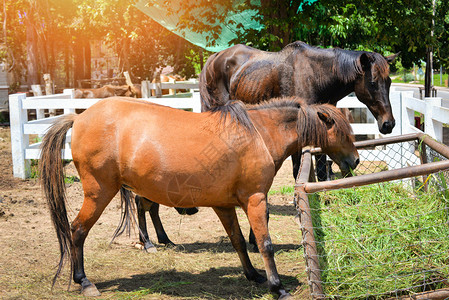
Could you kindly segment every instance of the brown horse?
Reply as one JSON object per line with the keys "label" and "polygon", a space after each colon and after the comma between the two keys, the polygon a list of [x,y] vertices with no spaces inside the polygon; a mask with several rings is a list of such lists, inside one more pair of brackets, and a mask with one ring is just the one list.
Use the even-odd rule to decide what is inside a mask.
{"label": "brown horse", "polygon": [[106,98],[110,97],[119,96],[134,97],[138,92],[130,86],[126,85],[119,86],[109,85],[102,86],[104,87],[93,89],[75,89],[75,98]]}
{"label": "brown horse", "polygon": [[[245,275],[250,280],[260,283],[267,281],[271,291],[283,297],[289,296],[281,284],[274,260],[274,253],[268,230],[266,215],[266,195],[277,171],[285,159],[306,145],[321,146],[344,171],[353,168],[358,164],[358,154],[353,142],[350,125],[344,117],[335,107],[328,105],[304,105],[296,99],[276,100],[259,105],[247,111],[241,108],[239,103],[231,104],[240,108],[230,109],[230,114],[203,113],[199,114],[179,110],[129,98],[111,98],[97,103],[78,116],[73,114],[61,117],[53,124],[43,139],[39,171],[43,187],[59,242],[61,254],[60,263],[53,284],[59,274],[66,256],[71,258],[73,280],[82,286],[83,294],[89,296],[99,295],[98,289],[87,279],[84,271],[83,244],[90,230],[117,192],[121,190],[122,200],[130,205],[130,191],[166,206],[190,207],[201,206],[212,207],[220,219],[242,263]],[[73,127],[71,143],[73,160],[80,176],[84,192],[84,201],[81,209],[70,226],[65,205],[65,189],[61,151],[65,143],[65,134]],[[240,206],[245,212],[254,231],[265,266],[267,278],[259,274],[251,264],[236,216],[235,206]],[[250,126],[246,127],[235,121],[237,114],[244,114],[237,118]]]}
{"label": "brown horse", "polygon": [[[186,78],[176,74],[174,75],[160,75],[156,74],[156,76],[160,76],[160,82],[163,83],[168,83],[172,81],[183,81],[187,80],[185,79]],[[166,95],[170,94],[170,90],[168,89],[162,89],[162,95]],[[152,89],[151,91],[151,95],[154,96],[156,96],[156,91]],[[157,81],[155,77],[152,81],[152,83],[156,83]],[[186,92],[186,90],[179,90],[179,92]]]}
{"label": "brown horse", "polygon": [[[322,49],[310,46],[305,43],[298,41],[288,45],[279,52],[266,52],[243,45],[236,45],[210,56],[203,68],[199,78],[202,106],[202,111],[219,110],[232,100],[237,99],[247,103],[257,103],[275,97],[300,96],[307,104],[328,103],[334,105],[341,99],[353,91],[360,101],[366,105],[377,119],[379,130],[385,134],[390,133],[395,125],[395,121],[392,114],[389,96],[391,81],[389,77],[389,65],[397,55],[386,57],[374,52],[358,51],[351,51],[340,49]],[[317,174],[319,180],[326,180],[326,160],[325,155],[317,156]],[[300,155],[297,153],[292,156],[294,178],[296,179],[300,166]],[[250,237],[250,243],[254,245],[254,250],[258,251],[251,230]]]}

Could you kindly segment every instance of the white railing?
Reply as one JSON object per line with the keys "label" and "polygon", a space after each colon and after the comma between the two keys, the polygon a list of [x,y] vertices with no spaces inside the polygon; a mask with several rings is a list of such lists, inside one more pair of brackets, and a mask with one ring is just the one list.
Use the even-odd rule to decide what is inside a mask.
{"label": "white railing", "polygon": [[[393,114],[396,121],[396,125],[393,130],[388,136],[393,136],[419,132],[423,132],[440,142],[443,142],[443,124],[449,124],[449,109],[442,106],[442,99],[437,97],[426,98],[422,100],[413,97],[413,91],[404,91],[400,92],[393,89],[390,93],[390,100]],[[366,160],[372,160],[373,157],[380,158],[386,162],[390,169],[397,168],[399,162],[402,167],[407,167],[411,160],[414,164],[420,164],[418,155],[412,158],[406,157],[415,151],[411,149],[406,149],[397,144],[393,144],[382,147],[378,147],[373,150],[365,150],[359,151],[361,161]],[[355,134],[375,134],[381,136],[385,136],[379,133],[376,120],[371,118],[372,122],[365,124],[352,124],[353,130]],[[338,102],[337,107],[346,108],[352,108],[354,107],[367,109],[365,105],[358,101],[356,97],[346,97]],[[424,131],[422,131],[415,127],[415,111],[424,115]]]}
{"label": "white railing", "polygon": [[149,81],[141,81],[141,86],[142,98],[149,98],[152,96],[151,91],[153,91],[155,95],[159,93],[160,94],[162,90],[169,90],[169,95],[177,95],[177,90],[187,90],[192,94],[194,90],[198,90],[198,79],[192,79],[188,81],[176,81],[170,79],[170,82],[166,83],[167,82],[161,83],[153,83]]}
{"label": "white railing", "polygon": [[[38,159],[40,143],[38,140],[30,145],[29,135],[43,135],[56,117],[44,118],[43,109],[64,109],[64,113],[70,113],[78,109],[86,109],[101,99],[73,99],[73,90],[65,90],[63,94],[28,98],[23,94],[9,95],[10,108],[11,139],[12,145],[13,169],[14,177],[27,178],[30,172],[29,159]],[[413,92],[403,92],[391,91],[390,98],[394,116],[396,120],[396,125],[391,135],[400,135],[419,131],[414,125],[414,112],[417,111],[425,115],[425,133],[442,142],[442,133],[443,123],[449,123],[449,109],[441,107],[441,98],[430,98],[423,100],[413,98]],[[152,102],[177,108],[189,108],[196,112],[200,112],[201,106],[199,93],[195,91],[190,98],[177,98],[173,97],[153,98],[145,99]],[[380,136],[375,118],[369,118],[372,122],[364,124],[358,123],[352,124],[353,130],[356,135],[374,134]],[[337,107],[358,108],[367,108],[355,97],[346,97],[338,102]],[[378,149],[360,151],[361,160],[370,160],[374,153],[377,158],[382,157],[382,151],[387,152],[392,149],[376,148]],[[395,163],[403,160],[401,149],[393,149],[396,157],[385,159],[388,165]],[[65,159],[71,159],[70,144],[70,131],[67,138],[68,143],[63,155]],[[37,121],[28,121],[28,110],[36,109],[37,115]],[[177,83],[176,88],[192,89],[191,82],[188,87]],[[163,84],[162,88],[174,88],[173,84]],[[149,84],[148,88],[154,88],[153,84]],[[398,147],[396,144],[388,147]]]}
{"label": "white railing", "polygon": [[[40,145],[39,136],[44,135],[47,130],[58,116],[44,118],[44,109],[54,110],[57,109],[63,109],[65,114],[70,113],[74,113],[76,109],[86,109],[97,102],[103,99],[74,99],[74,90],[70,89],[61,94],[26,98],[26,94],[14,94],[9,96],[10,122],[12,152],[13,170],[14,177],[25,178],[29,177],[30,173],[30,159],[39,159],[40,155]],[[150,102],[181,109],[190,109],[194,112],[201,112],[201,106],[199,92],[194,91],[189,97],[176,97],[148,98],[142,99]],[[69,130],[66,141],[67,143],[63,155],[63,159],[71,159],[70,143],[71,133]],[[28,121],[28,110],[36,110],[36,120]],[[30,143],[29,135],[37,135],[36,141]]]}

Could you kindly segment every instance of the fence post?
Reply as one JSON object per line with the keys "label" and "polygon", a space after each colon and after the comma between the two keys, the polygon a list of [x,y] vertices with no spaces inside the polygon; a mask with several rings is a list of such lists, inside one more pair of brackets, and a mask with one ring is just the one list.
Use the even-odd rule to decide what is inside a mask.
{"label": "fence post", "polygon": [[192,103],[193,101],[192,110],[193,112],[200,113],[201,111],[201,102],[200,93],[196,91],[193,91],[192,96]]}
{"label": "fence post", "polygon": [[[193,78],[192,78],[188,80],[190,81],[188,82],[194,83],[198,83],[197,79]],[[190,89],[189,92],[193,94],[195,90],[196,89]]]}
{"label": "fence post", "polygon": [[149,81],[147,80],[141,82],[141,86],[142,98],[150,98],[151,94],[151,92],[149,88]]}
{"label": "fence post", "polygon": [[395,123],[402,127],[401,132],[402,134],[406,134],[411,133],[409,127],[414,124],[414,111],[411,110],[407,108],[407,98],[413,98],[413,91],[403,91],[405,92],[401,92],[401,116],[400,123]]}
{"label": "fence post", "polygon": [[9,96],[10,125],[11,137],[12,158],[13,166],[13,173],[14,177],[18,177],[24,179],[30,176],[30,162],[25,159],[25,150],[29,143],[29,136],[24,134],[24,125],[28,120],[27,111],[22,109],[22,101],[26,98],[26,94],[14,94]]}
{"label": "fence post", "polygon": [[426,104],[425,119],[425,133],[429,135],[435,139],[440,142],[442,142],[443,138],[443,124],[440,122],[433,120],[432,111],[434,106],[437,107],[441,107],[441,103],[442,101],[440,97],[425,97],[424,100]]}
{"label": "fence post", "polygon": [[[71,98],[69,99],[74,99],[75,97],[75,89],[64,89],[63,92],[64,95],[67,95]],[[74,109],[64,108],[64,114],[75,113],[76,110]]]}
{"label": "fence post", "polygon": [[401,109],[402,105],[401,96],[402,98],[402,93],[397,91],[391,91],[389,96],[392,110],[393,117],[395,118],[395,124],[396,124],[392,131],[391,135],[393,136],[400,135],[403,133],[402,128],[402,113]]}

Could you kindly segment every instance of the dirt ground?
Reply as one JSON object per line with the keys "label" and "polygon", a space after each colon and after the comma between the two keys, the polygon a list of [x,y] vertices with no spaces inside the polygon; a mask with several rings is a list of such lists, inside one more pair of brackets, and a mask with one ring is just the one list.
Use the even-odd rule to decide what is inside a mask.
{"label": "dirt ground", "polygon": [[[156,243],[154,230],[147,216],[150,237],[157,247],[158,253],[144,253],[133,246],[138,240],[137,231],[133,231],[130,237],[122,236],[111,243],[111,238],[120,218],[120,204],[117,196],[107,208],[88,236],[85,245],[85,269],[88,277],[102,293],[101,299],[274,299],[265,285],[260,285],[247,281],[243,274],[241,264],[219,220],[210,208],[200,208],[200,212],[192,216],[180,216],[174,209],[161,206],[161,219],[171,240],[177,244],[177,248],[166,248]],[[59,252],[57,240],[39,184],[36,179],[21,180],[12,177],[12,168],[9,127],[0,127],[0,299],[62,299],[81,298],[78,285],[73,283],[68,287],[70,266],[66,264],[63,272],[52,290],[51,282],[59,260]],[[275,194],[269,197],[270,209],[270,231],[276,254],[277,268],[284,285],[296,299],[308,299],[308,291],[299,226],[294,221],[295,211],[292,204],[292,195]],[[73,219],[82,204],[82,187],[80,181],[67,184],[69,219]],[[272,190],[279,190],[284,186],[293,186],[291,171],[291,162],[287,161],[276,177]],[[250,257],[256,269],[265,274],[262,260],[259,254],[250,253]],[[242,209],[237,209],[243,234],[248,236],[249,226]],[[66,169],[67,175],[78,176],[73,166],[69,164]]]}

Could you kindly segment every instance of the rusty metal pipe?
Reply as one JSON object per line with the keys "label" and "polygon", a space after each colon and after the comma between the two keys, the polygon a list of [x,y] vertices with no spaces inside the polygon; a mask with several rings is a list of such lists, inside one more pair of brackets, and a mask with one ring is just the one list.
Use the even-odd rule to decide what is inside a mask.
{"label": "rusty metal pipe", "polygon": [[[355,145],[357,149],[369,147],[373,147],[383,145],[405,142],[414,140],[418,140],[421,136],[425,136],[421,133],[410,133],[412,134],[407,134],[399,136],[385,137],[383,138],[370,140],[354,142],[354,146]],[[322,149],[320,147],[316,147],[309,150],[314,155],[322,153]]]}
{"label": "rusty metal pipe", "polygon": [[449,161],[439,161],[422,165],[393,170],[390,170],[376,173],[357,176],[324,182],[308,183],[304,184],[304,188],[307,193],[312,193],[325,190],[333,190],[337,189],[348,188],[382,182],[407,178],[408,177],[414,177],[428,174],[447,169],[449,169]]}

